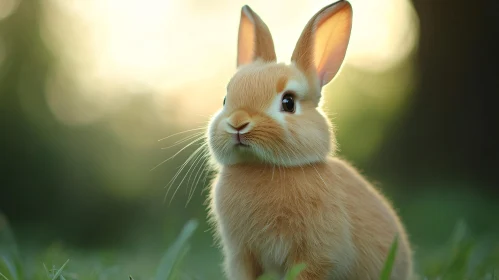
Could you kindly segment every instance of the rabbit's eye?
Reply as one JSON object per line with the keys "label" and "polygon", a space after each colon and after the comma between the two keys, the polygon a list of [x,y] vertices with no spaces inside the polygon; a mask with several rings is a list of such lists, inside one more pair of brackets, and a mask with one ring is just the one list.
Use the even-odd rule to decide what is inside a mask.
{"label": "rabbit's eye", "polygon": [[288,92],[284,94],[282,100],[282,111],[285,111],[290,113],[294,113],[295,111],[295,106],[294,95],[291,93]]}
{"label": "rabbit's eye", "polygon": [[224,97],[223,102],[223,106],[224,106],[226,101],[226,97]]}

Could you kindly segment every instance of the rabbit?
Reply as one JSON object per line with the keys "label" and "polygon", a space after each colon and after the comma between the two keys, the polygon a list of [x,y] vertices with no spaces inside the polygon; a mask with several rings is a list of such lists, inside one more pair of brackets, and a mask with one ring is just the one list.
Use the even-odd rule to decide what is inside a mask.
{"label": "rabbit", "polygon": [[352,27],[352,7],[348,1],[339,1],[323,8],[309,20],[299,38],[289,64],[277,63],[273,40],[269,29],[259,16],[247,5],[242,7],[238,33],[237,54],[237,70],[228,83],[227,92],[220,110],[211,117],[206,132],[207,145],[215,168],[215,175],[210,186],[208,215],[223,254],[223,267],[226,277],[231,280],[254,280],[264,274],[270,273],[284,277],[294,265],[305,264],[297,279],[304,280],[341,279],[366,280],[379,278],[393,241],[397,240],[399,246],[390,279],[405,280],[412,276],[412,252],[406,231],[400,219],[388,200],[377,190],[349,163],[335,156],[337,147],[332,124],[320,108],[321,91],[338,73],[345,57]]}

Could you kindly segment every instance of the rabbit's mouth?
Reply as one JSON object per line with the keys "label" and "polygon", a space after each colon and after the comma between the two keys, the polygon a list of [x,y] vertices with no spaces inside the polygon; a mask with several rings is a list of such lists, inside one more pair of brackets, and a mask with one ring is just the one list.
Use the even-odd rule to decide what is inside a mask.
{"label": "rabbit's mouth", "polygon": [[236,133],[234,133],[232,139],[233,137],[233,142],[236,147],[249,147],[249,146],[246,139],[245,134],[242,134],[238,132]]}

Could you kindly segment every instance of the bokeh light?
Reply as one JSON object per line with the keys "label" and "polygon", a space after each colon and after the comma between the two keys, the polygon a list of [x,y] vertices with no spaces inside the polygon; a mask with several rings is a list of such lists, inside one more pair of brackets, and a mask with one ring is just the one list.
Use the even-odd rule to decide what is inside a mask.
{"label": "bokeh light", "polygon": [[[44,0],[42,33],[49,47],[60,55],[59,66],[47,83],[47,98],[53,112],[60,121],[69,124],[87,124],[97,120],[119,104],[131,94],[146,93],[162,96],[178,96],[177,103],[186,104],[193,111],[205,116],[213,112],[224,94],[225,83],[235,69],[236,43],[240,7],[248,3],[267,23],[273,35],[279,60],[288,62],[298,37],[309,18],[320,8],[330,3],[330,1],[303,1],[298,5],[289,5],[283,0],[270,2],[262,0],[252,1],[211,1],[209,6],[198,1],[119,1],[115,0],[89,1]],[[390,0],[376,1],[354,0],[354,26],[346,63],[361,69],[380,72],[393,67],[407,56],[414,47],[417,37],[417,23],[415,14],[408,0]],[[197,116],[183,116],[181,120],[198,120]],[[157,110],[161,111],[162,105],[159,101]]]}
{"label": "bokeh light", "polygon": [[7,18],[7,17],[13,13],[19,4],[19,1],[17,0],[0,0],[0,20]]}
{"label": "bokeh light", "polygon": [[374,1],[352,0],[354,11],[353,30],[349,52],[350,55],[348,63],[352,65],[365,70],[382,72],[395,67],[407,57],[417,44],[419,36],[419,22],[415,11],[410,0],[380,0]]}
{"label": "bokeh light", "polygon": [[[233,0],[23,0],[0,0],[0,104],[2,133],[2,185],[0,192],[0,224],[2,213],[11,221],[23,253],[46,279],[42,264],[59,265],[72,258],[67,271],[82,277],[99,266],[100,250],[115,252],[103,255],[105,271],[114,258],[124,269],[113,267],[122,276],[107,279],[147,278],[188,219],[196,219],[201,223],[186,260],[187,279],[222,279],[220,268],[220,251],[214,247],[206,217],[206,198],[210,183],[203,153],[193,153],[206,142],[202,138],[209,117],[222,106],[227,83],[236,70],[236,47],[241,7],[247,3],[266,22],[272,33],[279,62],[288,62],[305,24],[317,11],[335,0]],[[454,5],[451,11],[443,1],[388,0],[349,0],[354,8],[353,28],[345,63],[336,78],[323,89],[322,105],[334,125],[339,149],[337,156],[350,162],[392,201],[407,228],[417,254],[425,254],[447,240],[458,218],[466,221],[475,232],[498,236],[499,225],[490,222],[490,214],[498,211],[492,152],[496,145],[491,134],[497,126],[492,120],[494,109],[486,93],[496,91],[494,65],[485,61],[494,51],[487,34],[493,34],[496,19],[479,12],[491,10],[478,5]],[[60,241],[77,253],[46,255],[36,259],[34,252],[49,246],[51,241]],[[177,195],[165,189],[180,170],[172,185]],[[78,253],[89,254],[82,259]]]}

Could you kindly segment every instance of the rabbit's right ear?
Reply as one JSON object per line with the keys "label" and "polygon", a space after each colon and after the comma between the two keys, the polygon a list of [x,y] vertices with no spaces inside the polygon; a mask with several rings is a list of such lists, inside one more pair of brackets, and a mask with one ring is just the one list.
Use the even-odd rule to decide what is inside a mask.
{"label": "rabbit's right ear", "polygon": [[352,22],[352,9],[350,4],[346,1],[341,0],[337,2],[325,7],[314,15],[307,24],[298,41],[291,59],[303,71],[309,76],[317,75],[321,87],[329,83],[339,70],[345,57],[347,47],[350,37]]}
{"label": "rabbit's right ear", "polygon": [[273,40],[270,32],[267,26],[257,14],[247,5],[242,7],[238,38],[237,66],[239,66],[250,63],[258,59],[269,62],[276,61],[276,57]]}

